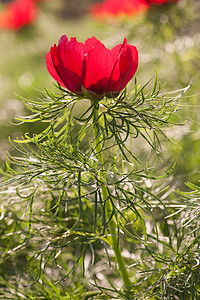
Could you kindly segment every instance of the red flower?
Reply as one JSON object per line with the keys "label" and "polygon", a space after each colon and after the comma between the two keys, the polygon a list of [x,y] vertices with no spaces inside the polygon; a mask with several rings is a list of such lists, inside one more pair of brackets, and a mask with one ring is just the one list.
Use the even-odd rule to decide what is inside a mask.
{"label": "red flower", "polygon": [[109,96],[121,91],[131,79],[137,70],[138,62],[138,53],[136,47],[128,44],[125,38],[123,43],[116,46],[110,50],[105,47],[101,42],[94,37],[90,38],[85,41],[85,44],[77,42],[76,38],[71,38],[69,42],[67,38],[64,34],[59,41],[58,46],[54,45],[46,56],[46,60],[47,68],[51,76],[62,86],[72,92],[77,93],[88,93],[95,97],[100,96],[102,99],[104,95]]}
{"label": "red flower", "polygon": [[15,30],[19,29],[24,26],[32,23],[35,19],[37,13],[37,9],[33,1],[31,0],[17,0],[15,1],[10,3],[6,5],[6,9],[5,11],[0,13],[0,28],[5,28],[13,30]]}
{"label": "red flower", "polygon": [[180,0],[122,0],[124,1],[116,0],[104,0],[103,2],[97,3],[92,6],[91,11],[94,16],[100,18],[108,17],[108,18],[113,16],[134,15],[139,13],[149,8],[151,4],[162,4],[168,2],[176,2]]}
{"label": "red flower", "polygon": [[105,1],[98,3],[94,4],[91,9],[92,14],[97,17],[100,18],[116,16],[133,15],[137,14],[147,9],[148,9],[149,5],[146,0],[122,0],[124,1],[116,0],[105,0]]}

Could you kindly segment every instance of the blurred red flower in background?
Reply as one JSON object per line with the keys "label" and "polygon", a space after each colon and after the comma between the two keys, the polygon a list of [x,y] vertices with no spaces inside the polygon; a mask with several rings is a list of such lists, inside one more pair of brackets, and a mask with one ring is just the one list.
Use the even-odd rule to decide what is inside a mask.
{"label": "blurred red flower in background", "polygon": [[26,25],[28,25],[34,22],[37,12],[37,8],[33,1],[31,0],[17,0],[15,1],[7,4],[6,7],[5,11],[1,12],[0,15],[0,28],[5,28],[13,30],[17,30]]}
{"label": "blurred red flower in background", "polygon": [[104,0],[103,2],[99,2],[93,5],[91,9],[91,13],[96,17],[101,18],[109,17],[113,16],[134,15],[146,10],[150,7],[151,4],[163,4],[169,2],[177,2],[180,0],[122,0],[124,1],[116,0]]}
{"label": "blurred red flower in background", "polygon": [[139,13],[147,9],[148,9],[149,5],[146,0],[124,0],[122,1],[118,0],[105,0],[105,1],[97,3],[92,6],[91,11],[93,15],[100,18],[103,17],[117,16],[130,15],[134,15]]}
{"label": "blurred red flower in background", "polygon": [[51,76],[62,86],[72,92],[77,93],[87,93],[95,97],[93,98],[100,96],[102,99],[104,95],[112,97],[122,90],[132,78],[136,71],[138,66],[138,52],[135,46],[127,44],[126,38],[123,43],[116,46],[110,50],[105,47],[101,42],[94,37],[90,38],[85,41],[85,44],[77,42],[76,38],[71,38],[69,42],[68,39],[65,35],[60,38],[58,45],[53,46],[46,56],[46,60],[47,68]]}
{"label": "blurred red flower in background", "polygon": [[5,10],[1,12],[0,13],[0,28],[3,28],[13,30],[17,30],[27,25],[32,24],[35,20],[37,13],[37,7],[35,3],[35,2],[44,1],[42,0],[15,0],[5,5]]}

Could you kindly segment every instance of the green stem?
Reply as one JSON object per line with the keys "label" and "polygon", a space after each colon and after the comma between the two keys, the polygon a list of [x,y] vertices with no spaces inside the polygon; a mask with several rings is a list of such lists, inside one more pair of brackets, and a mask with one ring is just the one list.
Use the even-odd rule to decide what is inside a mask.
{"label": "green stem", "polygon": [[[104,167],[103,152],[101,147],[102,136],[98,134],[99,114],[98,108],[96,105],[94,108],[94,116],[93,120],[94,124],[94,128],[95,150],[97,159],[98,159],[101,166],[101,170],[99,176],[99,180],[102,184],[101,189],[103,201],[107,202],[106,203],[105,208],[107,218],[110,219],[113,209],[112,203],[110,199],[110,196],[106,187],[106,179]],[[118,264],[120,273],[123,279],[124,283],[124,284],[128,289],[132,284],[124,260],[122,256],[121,251],[119,244],[118,237],[118,231],[116,222],[114,219],[114,215],[113,215],[110,221],[109,228],[108,230],[110,234],[109,242],[113,249],[115,253],[116,260]]]}

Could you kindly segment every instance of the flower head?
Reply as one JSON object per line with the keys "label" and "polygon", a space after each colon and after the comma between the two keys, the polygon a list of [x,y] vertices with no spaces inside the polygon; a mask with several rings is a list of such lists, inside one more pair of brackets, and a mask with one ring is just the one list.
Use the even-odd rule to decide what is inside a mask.
{"label": "flower head", "polygon": [[37,10],[36,6],[32,0],[17,0],[7,4],[6,7],[5,11],[1,12],[0,15],[0,28],[5,28],[13,30],[17,30],[26,25],[28,25],[34,22],[37,12]]}
{"label": "flower head", "polygon": [[74,93],[88,93],[94,96],[94,98],[102,98],[104,95],[109,96],[115,95],[124,89],[135,73],[138,66],[138,52],[135,46],[128,44],[125,38],[123,43],[116,46],[110,50],[105,47],[101,42],[94,37],[88,39],[83,43],[78,43],[75,37],[74,37],[69,40],[64,34],[60,39],[58,45],[53,46],[46,56],[46,60],[47,68],[51,76],[62,86]]}

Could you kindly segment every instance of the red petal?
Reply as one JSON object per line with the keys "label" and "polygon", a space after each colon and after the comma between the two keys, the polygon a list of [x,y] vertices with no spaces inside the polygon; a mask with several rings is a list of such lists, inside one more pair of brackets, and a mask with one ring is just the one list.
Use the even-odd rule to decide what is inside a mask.
{"label": "red petal", "polygon": [[101,46],[103,45],[99,40],[94,37],[90,37],[92,38],[88,38],[85,42],[84,50],[85,54],[89,52],[90,50],[96,46]]}
{"label": "red petal", "polygon": [[99,43],[86,54],[85,55],[84,63],[83,65],[82,80],[85,88],[96,93],[101,95],[105,93],[108,82],[111,72],[113,68],[113,59],[110,50],[109,50],[101,43]]}
{"label": "red petal", "polygon": [[82,43],[78,43],[76,39],[77,38],[71,38],[69,42],[66,36],[62,36],[59,42],[57,55],[58,53],[58,65],[54,66],[61,79],[64,83],[66,88],[73,92],[81,92],[81,74],[82,66],[84,55],[84,46]]}
{"label": "red petal", "polygon": [[[57,50],[57,48],[55,44],[54,47],[52,47],[50,52],[47,53],[46,58],[46,63],[48,71],[53,78],[62,86],[65,87],[65,85],[57,73],[57,72],[54,65],[52,58],[52,56],[54,57],[55,65],[58,65]],[[52,54],[53,51],[53,56]]]}
{"label": "red petal", "polygon": [[78,43],[74,37],[69,42],[66,36],[62,36],[59,41],[58,48],[55,44],[51,49],[50,53],[47,54],[46,59],[47,64],[47,68],[52,77],[60,83],[64,87],[73,92],[81,92],[81,88],[82,84],[81,79],[81,73],[84,55],[84,46],[82,43]]}
{"label": "red petal", "polygon": [[112,55],[114,62],[114,67],[111,74],[108,85],[107,90],[107,92],[114,91],[120,91],[125,88],[127,84],[131,79],[135,73],[137,69],[138,65],[138,52],[135,46],[129,45],[128,46],[127,41],[125,38],[123,45],[118,45],[112,49],[111,50]]}

